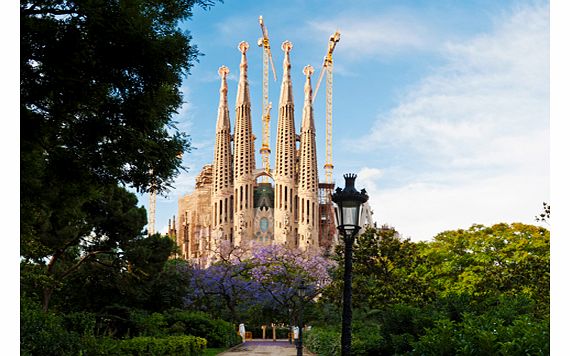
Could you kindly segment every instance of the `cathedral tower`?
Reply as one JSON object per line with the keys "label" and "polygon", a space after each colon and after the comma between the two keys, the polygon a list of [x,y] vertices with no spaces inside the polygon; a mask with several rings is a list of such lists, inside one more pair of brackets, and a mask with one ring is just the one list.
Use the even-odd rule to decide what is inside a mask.
{"label": "cathedral tower", "polygon": [[229,69],[225,66],[221,66],[218,72],[221,78],[220,97],[216,129],[216,133],[215,150],[213,164],[212,201],[212,234],[216,241],[227,240],[233,241],[233,215],[232,211],[233,201],[233,185],[231,139],[231,132],[227,94],[228,90],[226,77],[229,73]]}
{"label": "cathedral tower", "polygon": [[303,72],[306,77],[306,81],[304,89],[304,102],[301,132],[298,195],[299,204],[298,209],[299,241],[299,247],[302,249],[318,246],[318,212],[319,208],[318,193],[318,181],[315,130],[312,102],[312,97],[311,76],[314,71],[313,67],[309,65],[304,68]]}
{"label": "cathedral tower", "polygon": [[249,43],[242,41],[238,47],[241,53],[240,73],[236,101],[236,113],[234,137],[234,159],[233,166],[234,188],[234,245],[241,245],[242,243],[250,241],[253,235],[253,186],[254,181],[253,172],[255,168],[254,145],[254,139],[252,131],[251,110],[249,87],[247,76],[247,63],[246,52],[249,47]]}
{"label": "cathedral tower", "polygon": [[295,179],[296,137],[294,119],[294,106],[290,70],[291,66],[290,62],[289,53],[293,46],[291,42],[286,41],[281,45],[284,52],[283,73],[283,77],[280,96],[276,142],[275,171],[274,176],[275,188],[274,219],[275,242],[292,246],[296,246],[296,225],[295,227],[297,198]]}

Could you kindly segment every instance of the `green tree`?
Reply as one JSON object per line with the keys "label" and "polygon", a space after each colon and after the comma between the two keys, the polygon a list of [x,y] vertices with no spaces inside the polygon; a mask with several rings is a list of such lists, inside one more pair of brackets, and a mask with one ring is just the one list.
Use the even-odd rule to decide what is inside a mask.
{"label": "green tree", "polygon": [[454,294],[465,294],[480,302],[501,295],[510,296],[523,295],[535,301],[539,312],[546,313],[549,307],[550,233],[546,228],[518,223],[508,224],[503,223],[487,227],[480,225],[474,225],[468,229],[443,232],[434,237],[434,241],[428,244],[422,253],[428,266],[426,274],[431,281],[431,285],[443,297]]}
{"label": "green tree", "polygon": [[183,101],[179,86],[200,54],[195,46],[190,43],[191,36],[178,27],[180,21],[190,19],[194,5],[208,9],[214,2],[210,0],[133,0],[129,1],[91,0],[50,0],[28,1],[20,2],[20,108],[21,182],[20,187],[21,241],[20,252],[24,262],[22,277],[43,283],[43,307],[47,310],[52,292],[59,283],[82,264],[102,253],[117,252],[122,243],[139,235],[145,223],[143,208],[136,208],[136,199],[121,191],[120,186],[130,186],[139,191],[166,191],[181,168],[180,154],[190,149],[189,137],[178,131],[172,118]]}
{"label": "green tree", "polygon": [[[490,226],[474,225],[470,228],[442,232],[429,242],[414,242],[400,239],[392,229],[370,229],[358,237],[354,253],[354,333],[364,333],[363,339],[378,339],[375,345],[361,344],[363,354],[391,355],[396,354],[454,355],[459,354],[549,354],[549,282],[550,254],[549,247],[550,233],[546,228],[518,223],[507,224],[503,223]],[[338,269],[333,276],[333,282],[320,299],[318,307],[327,315],[340,303],[342,276]],[[331,329],[330,319],[321,318],[317,324],[311,340],[312,347],[331,343],[318,331]],[[342,248],[337,257],[342,259]]]}
{"label": "green tree", "polygon": [[[429,300],[433,295],[428,293],[429,288],[422,276],[417,274],[416,270],[423,262],[419,252],[419,244],[412,242],[408,239],[402,239],[394,229],[378,229],[370,228],[356,238],[353,255],[353,302],[355,307],[372,309],[385,307],[387,305],[401,303],[413,303],[420,304]],[[342,246],[338,246],[336,257],[340,262],[337,269],[334,273],[334,280],[326,294],[339,305],[343,282],[342,278],[343,274],[342,265],[343,253]]]}

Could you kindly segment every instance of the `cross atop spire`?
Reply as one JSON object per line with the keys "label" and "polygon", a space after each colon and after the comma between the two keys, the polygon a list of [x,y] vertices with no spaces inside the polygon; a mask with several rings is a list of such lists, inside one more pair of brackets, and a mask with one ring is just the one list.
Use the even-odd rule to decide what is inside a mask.
{"label": "cross atop spire", "polygon": [[226,77],[230,73],[229,68],[225,66],[221,66],[218,71],[218,73],[221,79],[220,94],[220,98],[218,112],[217,129],[218,131],[224,128],[230,130],[230,124],[228,107],[227,94],[228,90]]}
{"label": "cross atop spire", "polygon": [[240,67],[240,77],[238,87],[236,102],[236,107],[243,105],[250,105],[249,89],[248,85],[247,76],[247,70],[248,66],[247,62],[246,53],[249,47],[248,41],[241,41],[238,46],[239,51],[242,53]]}
{"label": "cross atop spire", "polygon": [[305,81],[304,91],[305,95],[304,102],[303,115],[301,132],[303,133],[308,130],[314,131],[314,124],[312,102],[312,94],[313,92],[311,84],[311,76],[314,72],[314,68],[310,65],[306,65],[303,70],[303,73],[306,77],[306,83]]}
{"label": "cross atop spire", "polygon": [[281,90],[280,102],[280,106],[289,104],[289,103],[293,104],[293,99],[291,79],[290,71],[291,67],[290,58],[289,54],[293,47],[293,44],[287,40],[283,42],[281,47],[285,54],[283,62],[283,74]]}

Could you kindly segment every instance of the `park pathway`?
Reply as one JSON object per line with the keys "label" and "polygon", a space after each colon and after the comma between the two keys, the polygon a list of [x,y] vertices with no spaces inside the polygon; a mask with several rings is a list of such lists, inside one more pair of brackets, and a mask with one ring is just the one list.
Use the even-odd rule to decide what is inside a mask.
{"label": "park pathway", "polygon": [[[277,341],[258,339],[253,339],[255,340],[245,342],[217,355],[220,356],[246,356],[250,355],[293,356],[297,355],[295,344],[291,344],[286,340],[277,340]],[[311,356],[315,356],[315,354],[311,353],[304,348],[303,355]]]}

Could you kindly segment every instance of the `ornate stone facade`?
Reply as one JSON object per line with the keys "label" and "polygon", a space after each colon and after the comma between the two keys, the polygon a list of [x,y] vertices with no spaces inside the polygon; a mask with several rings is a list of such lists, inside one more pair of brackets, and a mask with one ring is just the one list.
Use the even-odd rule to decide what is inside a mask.
{"label": "ornate stone facade", "polygon": [[[175,233],[184,258],[207,265],[207,257],[212,256],[224,240],[229,244],[246,246],[252,243],[276,243],[307,249],[319,246],[322,221],[331,225],[329,230],[335,230],[334,221],[321,215],[317,166],[316,135],[313,116],[311,78],[314,70],[309,65],[303,70],[306,77],[302,125],[300,135],[295,133],[294,103],[292,91],[290,53],[293,47],[288,40],[281,45],[284,52],[283,69],[276,138],[275,169],[269,171],[255,167],[254,136],[252,132],[251,105],[247,72],[247,42],[242,42],[238,47],[241,53],[240,73],[235,108],[235,126],[232,136],[227,96],[227,83],[228,67],[222,66],[219,71],[221,82],[213,164],[205,166],[198,178],[195,191],[179,199],[178,224]],[[274,180],[274,184],[257,181],[263,174]]]}

